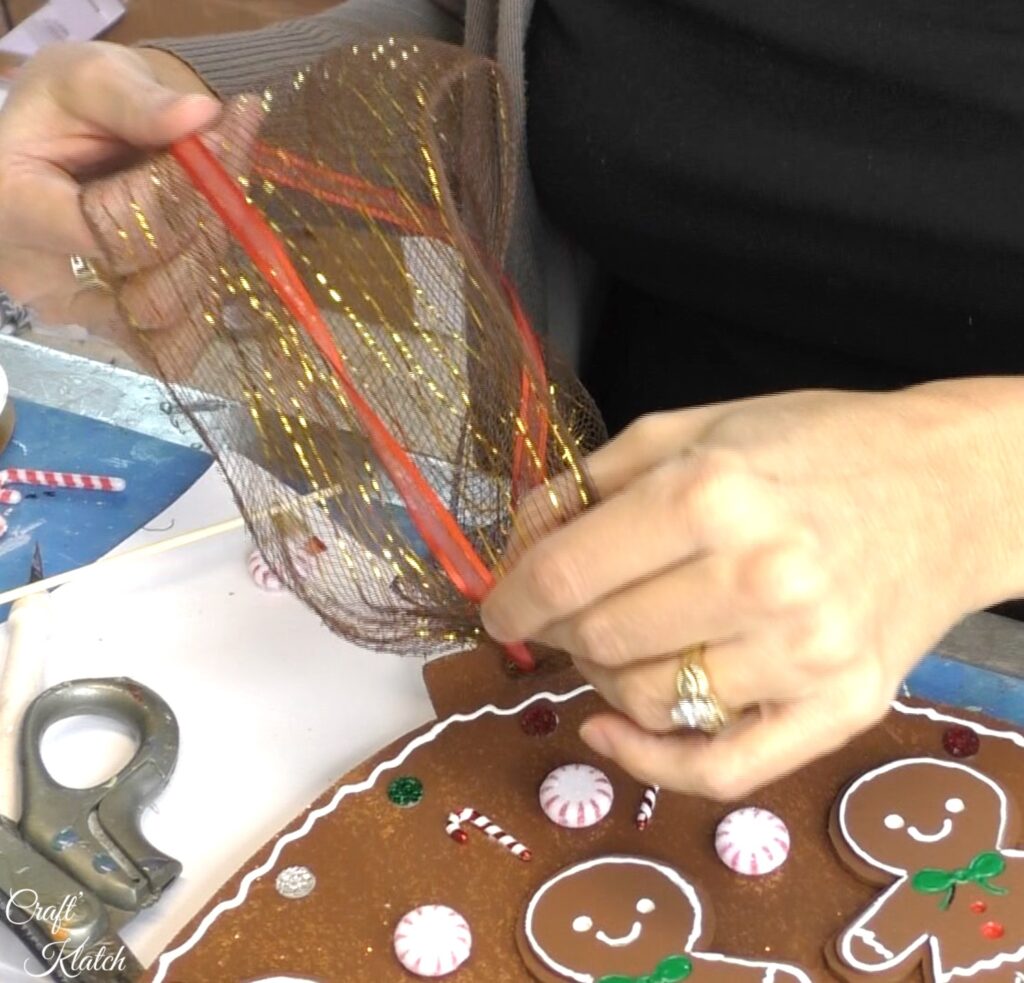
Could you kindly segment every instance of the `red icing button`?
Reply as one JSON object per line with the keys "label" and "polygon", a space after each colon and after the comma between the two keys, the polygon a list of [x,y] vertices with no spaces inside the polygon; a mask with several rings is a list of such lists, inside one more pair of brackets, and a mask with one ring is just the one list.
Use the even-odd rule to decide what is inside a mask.
{"label": "red icing button", "polygon": [[970,903],[970,909],[973,913],[982,914],[987,911],[987,904],[983,901],[978,900]]}
{"label": "red icing button", "polygon": [[984,937],[991,940],[996,940],[1003,937],[1005,930],[1003,924],[993,921],[984,923],[981,927],[981,932]]}
{"label": "red icing button", "polygon": [[942,739],[943,746],[947,753],[955,758],[966,758],[976,755],[980,746],[980,740],[978,734],[972,729],[963,725],[954,725],[945,730]]}
{"label": "red icing button", "polygon": [[527,708],[520,717],[520,725],[525,734],[532,736],[546,736],[554,732],[558,725],[558,716],[555,710],[549,706],[540,705]]}

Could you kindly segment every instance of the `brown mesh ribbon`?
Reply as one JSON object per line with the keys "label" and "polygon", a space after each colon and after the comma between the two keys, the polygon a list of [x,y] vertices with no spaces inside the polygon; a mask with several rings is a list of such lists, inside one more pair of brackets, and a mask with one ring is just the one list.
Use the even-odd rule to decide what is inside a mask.
{"label": "brown mesh ribbon", "polygon": [[[547,363],[502,267],[515,174],[501,79],[494,65],[447,46],[390,40],[341,50],[261,94],[232,102],[215,134],[185,143],[129,174],[90,185],[83,194],[83,209],[101,244],[122,315],[141,330],[154,363],[222,466],[257,544],[276,573],[338,633],[360,645],[422,654],[479,635],[478,603],[507,555],[592,502],[582,458],[604,435],[595,408],[575,379]],[[231,406],[230,421],[211,428],[190,408],[213,396]]]}

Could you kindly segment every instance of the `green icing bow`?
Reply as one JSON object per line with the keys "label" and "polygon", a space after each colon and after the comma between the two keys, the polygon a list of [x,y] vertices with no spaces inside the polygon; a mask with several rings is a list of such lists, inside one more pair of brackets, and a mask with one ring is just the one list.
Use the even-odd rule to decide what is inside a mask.
{"label": "green icing bow", "polygon": [[943,911],[949,908],[958,885],[974,883],[990,894],[997,895],[1004,895],[1008,893],[1008,889],[988,883],[991,879],[1004,874],[1006,866],[1005,860],[1000,853],[992,851],[984,851],[977,854],[965,868],[947,870],[930,868],[922,869],[915,874],[911,883],[914,890],[923,893],[945,893],[945,897],[940,902],[940,907]]}
{"label": "green icing bow", "polygon": [[650,975],[631,976],[615,974],[602,977],[597,983],[679,983],[688,979],[693,969],[693,965],[690,959],[682,955],[674,955],[668,957],[660,962]]}

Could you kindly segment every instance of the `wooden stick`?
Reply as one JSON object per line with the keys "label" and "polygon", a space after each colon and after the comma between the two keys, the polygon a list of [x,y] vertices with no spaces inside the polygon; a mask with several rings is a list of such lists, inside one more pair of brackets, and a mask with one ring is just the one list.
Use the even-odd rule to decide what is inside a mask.
{"label": "wooden stick", "polygon": [[37,593],[53,589],[98,569],[104,570],[117,563],[157,555],[202,541],[244,527],[242,515],[205,527],[107,556],[91,563],[42,580],[20,586],[0,593],[0,606]]}

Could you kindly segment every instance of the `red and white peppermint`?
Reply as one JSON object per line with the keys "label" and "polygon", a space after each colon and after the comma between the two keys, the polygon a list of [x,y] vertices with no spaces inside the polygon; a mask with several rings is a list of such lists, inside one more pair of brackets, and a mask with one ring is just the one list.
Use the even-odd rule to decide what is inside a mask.
{"label": "red and white peppermint", "polygon": [[248,570],[253,581],[262,589],[269,592],[276,592],[282,590],[284,586],[281,580],[269,565],[258,549],[253,549],[249,555],[247,563]]}
{"label": "red and white peppermint", "polygon": [[394,951],[403,968],[422,978],[434,978],[448,975],[460,967],[471,956],[472,938],[468,923],[458,912],[445,905],[425,905],[410,911],[399,922],[394,934]]}
{"label": "red and white peppermint", "polygon": [[555,769],[546,777],[540,787],[539,798],[542,809],[550,820],[560,826],[571,828],[583,828],[592,826],[604,819],[610,811],[614,797],[613,787],[607,776],[597,768],[584,764],[568,764]]}
{"label": "red and white peppermint", "polygon": [[125,491],[126,483],[123,478],[110,476],[50,471],[34,469],[7,468],[0,470],[0,485],[17,484],[25,484],[46,487],[76,489],[113,492]]}
{"label": "red and white peppermint", "polygon": [[[253,549],[248,558],[247,565],[250,575],[255,583],[264,590],[275,592],[285,589],[285,584],[258,549]],[[305,580],[312,575],[318,557],[306,545],[291,545],[288,549],[288,556],[291,562],[291,571],[298,579]]]}
{"label": "red and white peppermint", "polygon": [[787,826],[779,817],[767,810],[756,807],[745,807],[728,814],[719,824],[716,831],[715,845],[718,856],[725,865],[735,872],[750,876],[765,875],[779,868],[787,860],[790,850],[790,836]]}

